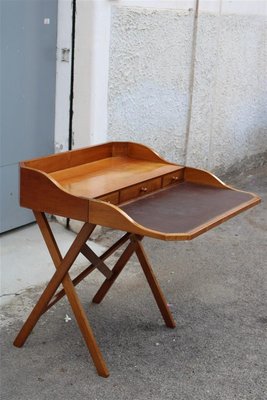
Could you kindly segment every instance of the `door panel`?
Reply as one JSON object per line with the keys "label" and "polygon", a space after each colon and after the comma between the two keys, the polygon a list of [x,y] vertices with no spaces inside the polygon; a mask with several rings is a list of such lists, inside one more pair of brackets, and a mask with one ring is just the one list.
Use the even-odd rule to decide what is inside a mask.
{"label": "door panel", "polygon": [[55,98],[56,62],[57,22],[57,0],[51,0],[1,0],[1,7],[1,107],[2,111],[1,124],[1,232],[24,224],[33,220],[32,213],[19,208],[18,195],[18,161],[33,158],[54,152]]}
{"label": "door panel", "polygon": [[19,225],[23,225],[28,223],[34,220],[33,214],[30,210],[23,208],[19,207],[19,171],[18,164],[14,164],[12,165],[4,166],[0,168],[1,192],[1,232],[9,230],[17,226],[17,221],[19,221]]}

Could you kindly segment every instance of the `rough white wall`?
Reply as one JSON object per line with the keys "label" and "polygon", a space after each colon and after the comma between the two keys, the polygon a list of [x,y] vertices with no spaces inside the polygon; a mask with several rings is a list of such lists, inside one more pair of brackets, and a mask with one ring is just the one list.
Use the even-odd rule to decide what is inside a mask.
{"label": "rough white wall", "polygon": [[267,150],[266,87],[266,51],[263,24],[264,18],[259,16],[222,15],[224,16],[200,15],[198,29],[193,97],[190,132],[187,153],[187,163],[209,168],[213,170],[224,169],[246,158]]}
{"label": "rough white wall", "polygon": [[[174,9],[163,9],[124,7],[114,6],[112,11],[110,57],[108,114],[109,118],[108,130],[109,140],[133,140],[148,144],[170,160],[215,170],[225,171],[236,163],[267,151],[266,66],[266,39],[264,35],[264,25],[265,17],[261,15],[223,15],[219,12],[209,13],[201,12],[194,24],[194,12]],[[194,27],[196,34],[194,47]]]}
{"label": "rough white wall", "polygon": [[112,22],[110,57],[109,100],[109,134],[112,139],[138,141],[152,146],[170,159],[175,160],[183,158],[189,101],[190,72],[192,56],[192,42],[194,17],[192,12],[169,10],[157,10],[151,9],[118,7],[113,9]]}

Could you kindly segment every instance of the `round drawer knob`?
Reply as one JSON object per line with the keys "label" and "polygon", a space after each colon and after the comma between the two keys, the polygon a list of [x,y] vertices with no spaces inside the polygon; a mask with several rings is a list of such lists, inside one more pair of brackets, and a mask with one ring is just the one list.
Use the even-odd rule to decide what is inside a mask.
{"label": "round drawer knob", "polygon": [[141,187],[140,191],[143,192],[147,192],[148,188],[146,187]]}
{"label": "round drawer knob", "polygon": [[178,181],[179,177],[177,176],[173,176],[172,179],[174,181]]}

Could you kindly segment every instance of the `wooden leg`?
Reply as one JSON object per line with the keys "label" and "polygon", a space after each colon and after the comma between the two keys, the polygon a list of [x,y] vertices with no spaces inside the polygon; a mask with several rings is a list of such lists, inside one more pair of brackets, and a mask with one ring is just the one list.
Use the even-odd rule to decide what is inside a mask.
{"label": "wooden leg", "polygon": [[158,283],[151,266],[148,260],[143,247],[141,241],[143,237],[135,235],[130,235],[130,242],[115,265],[112,271],[112,276],[104,281],[104,282],[94,297],[93,300],[94,303],[100,303],[103,299],[123,269],[134,252],[135,252],[137,256],[153,294],[159,309],[165,322],[167,327],[174,328],[176,325],[172,315],[169,309],[163,293]]}
{"label": "wooden leg", "polygon": [[92,331],[85,312],[78,297],[73,284],[68,274],[68,271],[72,265],[85,242],[87,241],[95,226],[87,223],[83,226],[63,260],[58,247],[44,213],[38,212],[34,212],[35,216],[53,261],[57,270],[22,328],[14,342],[15,346],[21,347],[24,343],[57,289],[61,282],[62,283],[78,324],[88,348],[93,360],[99,375],[104,377],[108,377],[109,373]]}
{"label": "wooden leg", "polygon": [[[111,255],[119,248],[129,239],[130,233],[127,233],[115,243],[106,251],[102,254],[99,258],[104,261],[106,259]],[[92,272],[96,269],[96,265],[92,264],[91,263],[88,267],[75,278],[72,281],[74,286],[78,285],[78,284]],[[44,312],[45,312],[54,305],[63,297],[65,296],[65,292],[64,288],[58,292],[51,301],[45,309]]]}
{"label": "wooden leg", "polygon": [[79,327],[83,336],[96,368],[99,375],[103,377],[109,377],[109,372],[95,338],[87,317],[83,307],[78,297],[73,284],[70,277],[66,276],[63,281],[63,285],[70,304],[77,321]]}
{"label": "wooden leg", "polygon": [[81,253],[103,274],[106,278],[110,278],[112,276],[112,272],[107,266],[101,258],[95,254],[95,253],[90,247],[85,244],[84,245],[81,250]]}
{"label": "wooden leg", "polygon": [[[60,260],[60,269],[57,270],[39,299],[31,313],[14,342],[14,346],[20,347],[24,344],[27,338],[39,319],[42,314],[42,312],[52,297],[77,256],[79,253],[80,249],[84,242],[89,236],[92,230],[91,226],[87,226],[85,224],[71,246],[64,259],[62,262]],[[51,255],[53,252],[53,262],[56,259],[59,251],[53,236],[52,236],[49,250]],[[37,219],[44,218],[44,223],[47,223],[45,215],[40,215],[40,216],[36,214]],[[44,228],[39,225],[43,234]]]}
{"label": "wooden leg", "polygon": [[134,252],[136,247],[135,243],[129,243],[112,270],[112,276],[104,281],[104,282],[94,297],[92,301],[95,303],[99,304],[103,299],[117,278],[123,269]]}
{"label": "wooden leg", "polygon": [[143,270],[149,285],[151,289],[159,309],[161,313],[167,327],[174,328],[176,325],[172,315],[169,309],[166,301],[162,291],[158,283],[151,266],[148,260],[143,247],[141,243],[141,238],[135,235],[131,237],[132,242],[136,245],[135,251],[141,266]]}

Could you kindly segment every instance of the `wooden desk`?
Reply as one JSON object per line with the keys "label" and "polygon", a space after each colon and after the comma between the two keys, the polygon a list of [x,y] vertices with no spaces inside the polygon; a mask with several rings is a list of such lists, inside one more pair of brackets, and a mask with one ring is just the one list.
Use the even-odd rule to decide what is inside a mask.
{"label": "wooden desk", "polygon": [[[140,144],[125,142],[113,142],[23,162],[20,163],[21,179],[20,198],[21,206],[32,209],[56,268],[56,271],[14,342],[17,347],[22,346],[40,317],[45,312],[66,294],[92,357],[99,375],[107,377],[109,373],[75,289],[76,285],[96,268],[107,278],[92,300],[96,303],[101,302],[134,252],[137,256],[166,325],[172,329],[176,326],[162,292],[147,258],[141,242],[144,236],[165,240],[190,240],[241,212],[259,203],[261,198],[253,194],[237,190],[226,185],[209,172],[168,162],[147,147]],[[83,221],[84,225],[63,259],[61,255],[44,212]],[[97,224],[127,232],[99,258],[86,243]],[[72,281],[68,272],[80,252],[92,263]],[[104,260],[126,243],[128,244],[112,270],[107,267]],[[55,293],[62,282],[63,289]]]}

